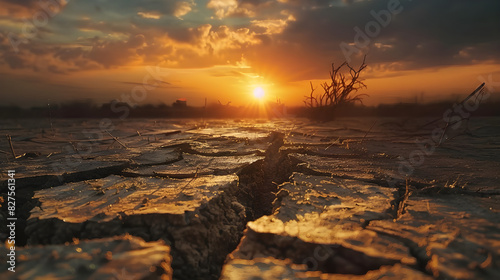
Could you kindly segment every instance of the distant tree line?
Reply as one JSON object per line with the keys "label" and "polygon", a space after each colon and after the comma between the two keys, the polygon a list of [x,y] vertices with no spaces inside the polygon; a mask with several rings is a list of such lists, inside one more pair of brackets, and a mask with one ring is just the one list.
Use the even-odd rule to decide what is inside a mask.
{"label": "distant tree line", "polygon": [[[23,108],[16,106],[0,106],[0,115],[1,119],[18,118],[119,118],[126,110],[127,118],[245,118],[268,117],[281,117],[285,116],[308,117],[311,109],[307,107],[286,107],[282,104],[268,103],[263,111],[257,104],[249,106],[233,106],[229,104],[211,104],[204,107],[179,106],[162,104],[148,104],[132,106],[126,103],[111,102],[99,105],[89,101],[73,101],[64,103],[41,107]],[[453,102],[438,102],[426,104],[408,103],[384,104],[376,106],[367,106],[352,103],[346,104],[329,113],[335,118],[341,117],[434,117],[442,115],[448,109],[453,106]],[[489,100],[480,105],[479,109],[474,112],[474,116],[500,116],[500,101]],[[285,114],[278,113],[284,111],[288,112]]]}

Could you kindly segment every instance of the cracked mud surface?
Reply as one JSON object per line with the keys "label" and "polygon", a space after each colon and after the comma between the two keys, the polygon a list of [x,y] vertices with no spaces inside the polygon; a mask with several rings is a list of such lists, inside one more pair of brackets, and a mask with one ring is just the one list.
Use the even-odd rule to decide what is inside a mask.
{"label": "cracked mud surface", "polygon": [[[55,279],[144,279],[158,279],[162,276],[172,277],[170,249],[162,242],[145,242],[139,238],[128,235],[119,237],[89,240],[82,241],[76,240],[70,244],[29,247],[20,249],[17,253],[23,264],[13,273],[2,273],[2,279],[31,279],[42,276],[46,276]],[[7,253],[4,248],[0,248],[2,255]]]}
{"label": "cracked mud surface", "polygon": [[[449,140],[439,147],[418,146],[433,130],[413,130],[426,120],[407,121],[405,130],[394,128],[394,120],[378,120],[371,130],[373,120],[342,119],[331,123],[317,124],[299,120],[252,121],[157,121],[135,120],[116,124],[112,137],[82,134],[82,130],[98,127],[95,121],[67,122],[62,120],[50,131],[27,121],[4,129],[11,134],[17,152],[25,155],[15,160],[7,156],[0,163],[2,170],[15,169],[17,186],[17,277],[45,276],[60,279],[112,278],[121,279],[456,279],[500,279],[500,189],[499,185],[500,149],[495,141],[500,134],[497,122],[491,119],[470,120],[468,133],[451,135]],[[6,179],[3,172],[0,178],[3,200],[0,220],[6,221],[5,197]],[[2,262],[0,277],[13,277]],[[3,242],[7,236],[6,228],[0,228],[0,236]],[[5,143],[0,143],[0,150],[8,150]],[[419,148],[424,156],[417,158]]]}

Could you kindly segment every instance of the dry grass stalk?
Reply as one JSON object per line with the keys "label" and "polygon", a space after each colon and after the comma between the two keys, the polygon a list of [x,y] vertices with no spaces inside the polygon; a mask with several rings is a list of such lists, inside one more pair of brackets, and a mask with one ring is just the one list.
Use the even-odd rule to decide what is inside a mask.
{"label": "dry grass stalk", "polygon": [[407,178],[406,182],[406,186],[405,193],[399,203],[398,208],[397,215],[397,219],[399,219],[405,212],[405,208],[409,198],[413,192],[411,191],[410,190],[409,182]]}

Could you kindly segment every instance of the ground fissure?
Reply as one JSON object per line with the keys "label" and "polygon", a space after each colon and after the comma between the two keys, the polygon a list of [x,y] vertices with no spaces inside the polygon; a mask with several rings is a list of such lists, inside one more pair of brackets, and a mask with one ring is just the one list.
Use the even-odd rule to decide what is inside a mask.
{"label": "ground fissure", "polygon": [[[493,190],[474,190],[444,186],[438,181],[421,180],[417,173],[414,180],[391,185],[397,156],[369,151],[373,140],[366,137],[364,130],[350,130],[362,141],[341,140],[335,135],[325,135],[328,129],[313,125],[309,133],[282,133],[283,129],[271,129],[264,125],[243,136],[230,127],[224,127],[219,130],[207,128],[187,130],[147,143],[147,148],[133,145],[133,141],[146,141],[139,136],[122,140],[129,149],[102,150],[85,158],[81,166],[60,174],[46,175],[38,171],[19,180],[23,195],[17,198],[24,208],[19,209],[21,233],[18,244],[70,247],[76,244],[74,238],[92,241],[107,237],[115,238],[129,234],[151,242],[162,240],[170,249],[174,279],[236,279],[236,271],[250,277],[261,277],[275,268],[297,280],[306,274],[318,278],[360,279],[395,275],[400,278],[443,278],[471,279],[479,275],[497,276],[498,255],[495,231],[499,220],[492,212],[477,202],[489,203],[498,192]],[[468,267],[456,264],[468,262]],[[89,168],[91,161],[98,165]],[[160,274],[169,272],[160,268]]]}

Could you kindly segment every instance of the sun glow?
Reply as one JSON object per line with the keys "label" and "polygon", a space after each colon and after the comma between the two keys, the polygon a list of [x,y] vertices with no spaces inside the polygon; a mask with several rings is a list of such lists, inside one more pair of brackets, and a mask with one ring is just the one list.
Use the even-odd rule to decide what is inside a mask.
{"label": "sun glow", "polygon": [[255,98],[261,100],[264,98],[265,94],[264,90],[260,87],[256,87],[253,92]]}

